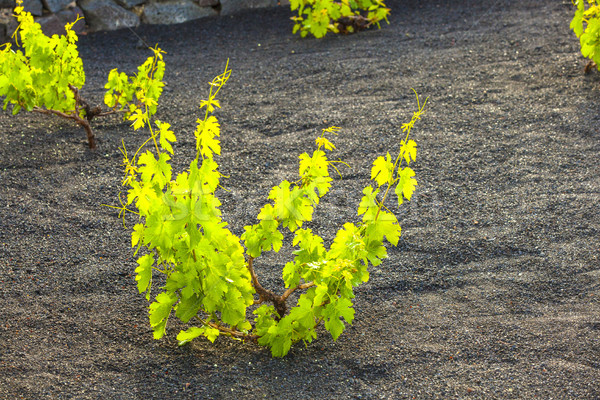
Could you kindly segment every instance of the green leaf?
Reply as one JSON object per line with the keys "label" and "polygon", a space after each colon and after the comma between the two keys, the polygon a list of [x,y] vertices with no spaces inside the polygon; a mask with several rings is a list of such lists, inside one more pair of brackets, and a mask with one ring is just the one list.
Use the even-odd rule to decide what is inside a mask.
{"label": "green leaf", "polygon": [[400,151],[407,165],[409,165],[411,160],[416,160],[417,146],[415,141],[413,140],[409,140],[405,143],[404,139],[401,142],[401,147]]}
{"label": "green leaf", "polygon": [[305,152],[299,156],[300,160],[299,167],[299,173],[301,177],[302,185],[308,198],[317,205],[321,196],[322,197],[330,190],[332,178],[330,178],[328,169],[329,163],[325,152],[318,149],[313,152],[312,158]]}
{"label": "green leaf", "polygon": [[269,194],[269,198],[275,201],[274,209],[278,219],[283,227],[287,227],[292,232],[301,227],[304,221],[310,221],[312,218],[313,207],[310,200],[306,196],[304,190],[296,187],[290,188],[290,183],[284,180],[280,185],[273,188]]}
{"label": "green leaf", "polygon": [[205,107],[208,107],[208,112],[211,113],[215,111],[215,107],[220,108],[221,108],[219,101],[211,98],[212,99],[206,100],[201,100],[199,108],[201,109]]}
{"label": "green leaf", "polygon": [[274,318],[275,312],[274,306],[270,305],[263,304],[255,310],[252,314],[256,315],[255,322],[255,326],[256,332],[259,337],[259,343],[266,346],[270,344],[271,339],[268,334],[269,329],[277,323]]}
{"label": "green leaf", "polygon": [[570,29],[572,29],[578,38],[581,36],[584,30],[583,24],[584,6],[584,0],[575,0],[576,6],[577,4],[577,9],[573,18],[570,24]]}
{"label": "green leaf", "polygon": [[183,345],[200,336],[204,336],[213,343],[219,335],[220,333],[218,329],[210,327],[192,327],[184,331],[180,331],[177,337],[180,346]]}
{"label": "green leaf", "polygon": [[290,0],[290,6],[292,11],[293,11],[299,8],[303,3],[303,1],[301,0]]}
{"label": "green leaf", "polygon": [[337,233],[331,246],[327,254],[327,260],[344,259],[351,259],[360,258],[359,256],[364,247],[364,243],[357,227],[352,223],[346,223]]}
{"label": "green leaf", "polygon": [[167,162],[170,160],[170,156],[165,153],[161,153],[158,160],[157,160],[152,152],[148,150],[139,157],[138,163],[146,166],[138,167],[141,174],[142,180],[147,183],[152,182],[158,184],[160,188],[164,187],[171,179],[171,165]]}
{"label": "green leaf", "polygon": [[160,120],[154,121],[159,129],[159,140],[160,146],[171,154],[174,154],[173,149],[170,142],[176,142],[176,137],[172,131],[168,129],[172,126],[170,124],[161,122]]}
{"label": "green leaf", "polygon": [[[277,229],[277,225],[272,224],[268,222],[262,221],[259,225],[259,233],[261,237],[261,247],[263,251],[268,251],[272,249],[273,251],[277,252],[281,249],[283,241],[283,234]],[[275,229],[270,229],[274,226]]]}
{"label": "green leaf", "polygon": [[204,335],[205,329],[206,328],[200,327],[192,327],[184,331],[180,331],[178,335],[177,334],[177,339],[179,342],[179,346],[181,346],[187,343],[200,336]]}
{"label": "green leaf", "polygon": [[293,262],[287,263],[283,270],[283,279],[286,287],[295,286],[299,283],[301,275],[305,279],[311,280],[316,279],[316,274],[319,268],[320,263],[324,260],[326,253],[323,243],[323,239],[317,235],[314,235],[310,229],[300,229],[295,232],[295,236],[293,240],[293,245],[300,247],[292,253],[295,257]]}
{"label": "green leaf", "polygon": [[337,340],[345,328],[344,323],[339,319],[343,317],[347,324],[351,324],[354,318],[355,311],[352,307],[352,303],[350,299],[344,298],[339,298],[337,301],[329,303],[324,309],[323,314],[326,317],[325,322],[325,327],[331,334],[334,340]]}
{"label": "green leaf", "polygon": [[214,342],[218,336],[219,336],[220,332],[218,329],[210,327],[206,327],[205,330],[204,335],[211,343],[215,343]]}
{"label": "green leaf", "polygon": [[251,226],[244,226],[245,232],[241,235],[241,239],[244,240],[244,244],[247,252],[250,257],[256,258],[260,256],[262,252],[261,239],[261,235],[258,230],[258,225]]}
{"label": "green leaf", "polygon": [[270,346],[273,357],[282,357],[287,354],[293,342],[292,337],[294,330],[291,317],[288,315],[277,322],[274,318],[275,311],[273,306],[263,305],[253,312],[256,316],[255,320],[256,332],[259,337],[257,342],[263,346]]}
{"label": "green leaf", "polygon": [[156,296],[155,302],[149,305],[149,317],[150,323],[153,329],[153,335],[155,339],[159,339],[164,335],[167,321],[173,306],[177,300],[177,297],[171,293],[163,292]]}
{"label": "green leaf", "polygon": [[373,166],[371,170],[371,180],[375,180],[379,187],[391,181],[393,176],[394,169],[394,165],[388,152],[385,158],[382,156],[378,157],[373,163]]}
{"label": "green leaf", "polygon": [[311,300],[305,295],[301,295],[298,301],[297,306],[291,309],[289,315],[292,320],[298,323],[302,326],[307,329],[312,329],[315,325],[315,317],[314,313],[313,304]]}
{"label": "green leaf", "polygon": [[135,224],[131,235],[132,237],[132,247],[135,247],[143,238],[144,229],[145,229],[143,224]]}
{"label": "green leaf", "polygon": [[280,320],[277,324],[271,327],[268,332],[271,337],[271,352],[274,357],[282,357],[286,355],[289,351],[291,347],[292,343],[292,334],[293,330],[291,317],[288,315]]}
{"label": "green leaf", "polygon": [[403,197],[410,201],[413,194],[417,185],[417,181],[413,177],[415,176],[415,172],[411,168],[407,167],[400,171],[398,184],[395,189],[395,192],[398,198],[398,203],[400,206],[403,202]]}
{"label": "green leaf", "polygon": [[156,248],[160,251],[165,252],[169,251],[172,247],[175,236],[174,226],[172,221],[165,221],[161,215],[155,214],[150,214],[146,220],[146,228],[144,232],[144,238],[145,242],[150,243],[152,248]]}
{"label": "green leaf", "polygon": [[[245,305],[241,293],[237,288],[230,285],[227,289],[221,312],[221,317],[222,321],[232,326],[235,326],[245,320]],[[230,277],[225,279],[230,283],[235,283]]]}
{"label": "green leaf", "polygon": [[198,314],[202,307],[202,298],[196,294],[194,294],[189,297],[182,297],[176,308],[176,315],[182,322],[186,323],[192,318]]}
{"label": "green leaf", "polygon": [[215,138],[220,135],[220,126],[216,117],[211,115],[205,121],[198,119],[197,122],[197,127],[195,133],[197,140],[197,149],[203,157],[212,157],[213,153],[219,155],[221,150],[219,140]]}
{"label": "green leaf", "polygon": [[138,108],[134,110],[134,112],[127,118],[131,121],[133,121],[132,125],[135,131],[136,130],[137,130],[144,127],[145,126],[149,116],[140,109]]}
{"label": "green leaf", "polygon": [[374,220],[377,214],[379,207],[376,196],[379,192],[379,189],[375,190],[370,186],[368,186],[363,189],[364,196],[362,198],[358,208],[358,215],[363,215],[363,221],[367,221]]}
{"label": "green leaf", "polygon": [[385,237],[391,244],[397,245],[401,230],[395,215],[386,211],[382,210],[377,220],[369,221],[366,225],[365,240],[375,240],[381,242]]}
{"label": "green leaf", "polygon": [[300,275],[298,271],[298,267],[296,263],[291,261],[286,263],[282,271],[282,275],[284,282],[286,288],[290,287],[294,287],[300,283]]}
{"label": "green leaf", "polygon": [[[137,285],[139,293],[143,293],[149,289],[152,277],[152,267],[154,263],[154,258],[152,254],[147,254],[138,258],[137,262],[139,266],[135,269]],[[149,300],[150,292],[149,294],[149,290],[146,296],[147,300]]]}

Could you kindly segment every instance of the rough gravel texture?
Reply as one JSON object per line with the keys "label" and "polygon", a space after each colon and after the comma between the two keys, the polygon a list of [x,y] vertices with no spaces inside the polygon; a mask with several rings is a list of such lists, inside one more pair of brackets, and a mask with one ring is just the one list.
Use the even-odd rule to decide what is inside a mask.
{"label": "rough gravel texture", "polygon": [[[392,1],[390,25],[354,35],[305,40],[291,33],[290,11],[283,8],[253,11],[233,16],[162,27],[141,27],[135,31],[146,43],[166,49],[166,87],[158,117],[171,123],[179,136],[176,166],[181,170],[194,150],[192,134],[208,81],[221,72],[228,57],[234,75],[221,93],[222,165],[230,191],[221,195],[224,213],[236,235],[253,221],[271,186],[297,175],[298,154],[311,149],[321,129],[333,124],[344,128],[337,140],[337,155],[351,165],[320,207],[311,226],[329,242],[344,221],[353,221],[372,159],[398,147],[401,125],[416,107],[412,87],[429,100],[428,112],[413,132],[419,151],[414,167],[420,184],[412,202],[396,211],[404,228],[401,241],[382,265],[371,270],[371,280],[356,291],[356,321],[335,343],[324,329],[312,345],[295,345],[286,359],[272,359],[267,349],[219,338],[214,345],[202,340],[178,348],[175,338],[180,325],[170,324],[167,340],[152,340],[144,297],[137,293],[129,234],[114,210],[100,205],[117,203],[121,174],[121,139],[132,150],[146,138],[115,118],[94,121],[100,147],[94,152],[87,149],[84,131],[66,121],[35,114],[0,115],[0,399],[65,399],[587,399],[600,398],[600,235],[600,113],[599,73],[584,75],[577,40],[568,28],[573,9],[569,1],[500,0]],[[79,44],[88,79],[83,92],[90,101],[101,102],[107,72],[115,66],[130,73],[150,54],[130,30],[81,36]],[[282,251],[255,264],[265,286],[281,291],[280,271],[290,252]]]}

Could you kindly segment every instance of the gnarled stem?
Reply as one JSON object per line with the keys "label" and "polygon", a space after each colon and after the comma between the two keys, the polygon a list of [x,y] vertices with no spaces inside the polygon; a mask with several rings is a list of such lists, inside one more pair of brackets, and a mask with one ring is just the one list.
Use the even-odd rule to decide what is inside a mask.
{"label": "gnarled stem", "polygon": [[74,120],[79,125],[83,127],[87,136],[89,148],[94,149],[96,148],[95,137],[89,122],[94,116],[100,114],[98,113],[92,114],[91,112],[89,117],[85,119],[80,116],[80,108],[82,104],[86,104],[86,116],[89,111],[86,103],[81,98],[77,88],[70,84],[69,87],[75,97],[75,110],[71,113],[67,113],[56,110],[37,107],[33,107],[33,111],[45,114],[53,114],[68,119]]}
{"label": "gnarled stem", "polygon": [[250,257],[248,258],[247,267],[251,275],[252,283],[260,298],[254,304],[259,304],[265,301],[272,302],[280,319],[284,317],[287,312],[286,300],[291,294],[297,290],[304,290],[316,285],[314,282],[310,282],[298,285],[292,288],[289,288],[280,296],[265,288],[259,283],[258,279],[253,267],[253,262],[254,258]]}
{"label": "gnarled stem", "polygon": [[218,330],[222,333],[238,339],[245,340],[255,341],[258,339],[258,335],[253,335],[230,328],[226,327],[214,322],[204,320],[198,316],[195,317],[204,325]]}

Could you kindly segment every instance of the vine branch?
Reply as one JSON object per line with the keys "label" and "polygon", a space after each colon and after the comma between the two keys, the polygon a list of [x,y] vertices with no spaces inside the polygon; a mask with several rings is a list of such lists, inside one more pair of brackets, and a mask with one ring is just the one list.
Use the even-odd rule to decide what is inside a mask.
{"label": "vine branch", "polygon": [[256,341],[258,339],[258,335],[253,335],[230,328],[221,325],[214,322],[204,320],[197,316],[195,317],[204,325],[216,329],[225,334],[230,336],[244,340]]}
{"label": "vine branch", "polygon": [[299,284],[291,289],[291,287],[286,290],[280,297],[284,302],[291,294],[297,290],[304,290],[317,285],[313,282],[307,282],[309,283]]}
{"label": "vine branch", "polygon": [[297,286],[289,288],[280,296],[265,288],[259,283],[258,278],[253,267],[253,257],[249,257],[247,263],[247,267],[250,273],[252,284],[259,296],[259,299],[254,302],[254,304],[260,304],[266,301],[273,303],[278,314],[280,318],[284,317],[287,312],[287,308],[286,301],[289,296],[297,290],[303,290],[317,285],[313,282],[310,282],[302,284],[298,284]]}

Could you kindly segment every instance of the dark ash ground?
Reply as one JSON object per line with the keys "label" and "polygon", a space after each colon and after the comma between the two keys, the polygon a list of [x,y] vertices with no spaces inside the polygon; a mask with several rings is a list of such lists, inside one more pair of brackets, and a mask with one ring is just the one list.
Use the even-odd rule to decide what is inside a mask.
{"label": "dark ash ground", "polygon": [[[99,150],[88,151],[83,130],[64,121],[39,115],[0,116],[0,399],[38,399],[415,399],[600,399],[600,235],[600,92],[600,74],[585,75],[576,37],[568,30],[573,9],[569,1],[441,1],[391,1],[392,19],[379,30],[315,40],[292,35],[289,9],[272,9],[177,26],[140,28],[136,32],[147,42],[167,50],[167,84],[158,115],[176,128],[180,157],[193,152],[192,130],[209,80],[222,71],[228,57],[234,74],[221,94],[222,166],[230,192],[222,195],[224,214],[237,235],[254,219],[271,186],[297,173],[297,154],[311,148],[320,129],[334,124],[344,128],[336,142],[338,156],[352,165],[319,210],[312,227],[330,241],[343,222],[352,220],[373,159],[398,145],[401,126],[416,107],[411,87],[429,99],[428,113],[413,133],[420,149],[415,167],[419,185],[412,203],[398,212],[404,232],[400,244],[357,292],[355,322],[336,343],[324,332],[307,348],[297,344],[285,359],[273,359],[266,349],[221,338],[214,345],[202,340],[180,348],[175,341],[178,325],[171,325],[167,340],[153,341],[148,324],[145,299],[136,292],[129,235],[114,211],[100,204],[115,204],[121,177],[120,141],[132,149],[144,139],[115,118],[95,122]],[[81,36],[80,47],[88,79],[84,92],[88,99],[101,102],[106,75],[113,66],[130,72],[150,54],[129,30]],[[267,286],[279,289],[284,254],[261,261],[256,268]]]}

